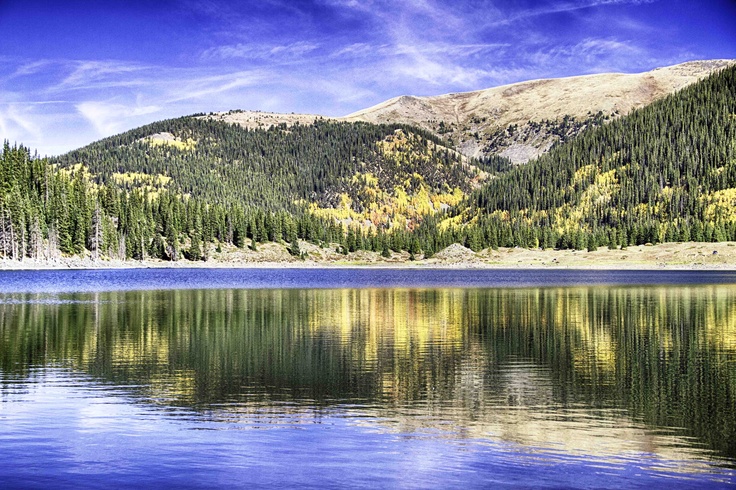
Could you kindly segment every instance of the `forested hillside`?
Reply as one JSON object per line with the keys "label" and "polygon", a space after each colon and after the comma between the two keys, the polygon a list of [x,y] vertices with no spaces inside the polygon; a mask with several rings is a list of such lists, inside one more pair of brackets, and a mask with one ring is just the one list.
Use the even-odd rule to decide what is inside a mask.
{"label": "forested hillside", "polygon": [[210,204],[203,199],[182,196],[165,188],[152,186],[147,180],[128,182],[123,186],[114,181],[106,184],[97,184],[86,168],[80,165],[67,169],[53,166],[44,159],[31,158],[29,150],[21,146],[11,146],[6,142],[0,155],[0,252],[4,258],[21,259],[25,257],[53,259],[62,254],[68,255],[88,253],[94,258],[108,257],[122,259],[160,258],[166,260],[176,260],[185,257],[191,260],[205,259],[214,243],[256,247],[258,242],[281,241],[289,242],[291,252],[298,255],[297,236],[323,242],[342,242],[346,236],[343,229],[334,222],[321,221],[303,213],[297,216],[283,211],[272,211],[236,204]]}
{"label": "forested hillside", "polygon": [[537,160],[493,180],[473,194],[466,208],[457,208],[454,217],[441,225],[446,227],[453,223],[472,222],[474,230],[468,237],[474,248],[499,245],[504,246],[576,248],[681,241],[713,241],[736,240],[736,68],[731,67],[711,76],[707,79],[625,117],[584,133],[569,143],[557,147]]}
{"label": "forested hillside", "polygon": [[[488,175],[425,132],[402,126],[318,122],[314,125],[248,130],[236,125],[188,117],[149,125],[93,144],[51,161],[33,158],[29,149],[5,143],[0,160],[3,187],[0,196],[0,252],[4,258],[50,258],[87,252],[94,257],[178,259],[184,257],[196,260],[208,257],[208,251],[224,245],[255,248],[261,242],[282,242],[293,255],[300,255],[297,238],[323,244],[337,243],[342,251],[420,248],[409,237],[409,231],[425,216],[447,209],[467,196]],[[502,167],[509,165],[502,159],[475,164]]]}
{"label": "forested hillside", "polygon": [[736,241],[736,68],[731,67],[664,99],[603,126],[589,130],[525,166],[511,168],[507,159],[468,161],[426,132],[405,126],[323,122],[249,130],[236,125],[194,117],[159,122],[93,144],[49,162],[32,156],[27,148],[5,144],[0,155],[0,254],[7,258],[53,258],[60,253],[122,258],[203,259],[220,246],[256,247],[263,242],[281,242],[293,255],[301,255],[298,238],[322,245],[334,244],[345,253],[365,249],[389,255],[391,250],[428,255],[455,242],[475,250],[499,246],[586,248],[678,241]]}
{"label": "forested hillside", "polygon": [[185,117],[155,123],[97,142],[53,160],[55,164],[68,169],[80,163],[93,174],[97,182],[116,182],[123,185],[135,185],[144,180],[157,179],[179,194],[200,197],[211,203],[234,203],[271,210],[297,211],[307,202],[318,208],[335,208],[350,202],[350,210],[360,213],[377,199],[365,187],[394,196],[406,193],[409,198],[423,190],[425,197],[456,193],[465,196],[485,175],[478,168],[465,164],[459,153],[443,146],[439,139],[424,131],[404,126],[318,121],[311,125],[280,125],[254,129],[198,117]]}

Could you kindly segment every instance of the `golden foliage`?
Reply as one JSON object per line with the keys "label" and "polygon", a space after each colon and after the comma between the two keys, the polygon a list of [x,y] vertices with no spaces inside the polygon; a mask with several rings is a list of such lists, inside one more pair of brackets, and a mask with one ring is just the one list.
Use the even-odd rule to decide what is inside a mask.
{"label": "golden foliage", "polygon": [[151,136],[144,139],[149,145],[154,146],[170,146],[178,149],[184,151],[192,151],[195,149],[197,142],[193,139],[189,138],[183,141],[177,138],[167,138],[154,136]]}
{"label": "golden foliage", "polygon": [[705,205],[705,219],[712,222],[724,220],[731,222],[736,221],[736,188],[729,188],[723,190],[717,191],[701,196],[700,199]]}
{"label": "golden foliage", "polygon": [[140,192],[147,192],[150,199],[154,199],[158,197],[160,193],[167,190],[167,186],[171,182],[172,178],[161,174],[152,175],[136,172],[129,172],[125,173],[114,173],[111,180],[121,186],[131,187]]}
{"label": "golden foliage", "polygon": [[615,169],[604,173],[599,173],[598,167],[591,165],[587,165],[576,172],[573,180],[574,184],[582,183],[586,179],[595,174],[594,182],[583,192],[577,205],[566,205],[558,208],[554,211],[555,219],[558,224],[558,233],[579,228],[585,217],[592,215],[595,209],[608,206],[614,194],[618,192],[620,188]]}
{"label": "golden foliage", "polygon": [[[406,181],[390,190],[381,189],[378,184],[378,179],[371,173],[359,174],[351,178],[352,183],[359,186],[358,193],[363,211],[356,211],[353,200],[345,193],[340,194],[338,204],[334,207],[323,207],[313,202],[308,205],[308,210],[317,216],[325,218],[331,218],[349,225],[357,224],[364,228],[372,228],[381,227],[389,230],[415,227],[424,216],[432,215],[456,205],[467,196],[460,188],[451,189],[448,193],[435,193],[424,183],[424,179],[418,174],[411,175]],[[414,189],[411,193],[408,188]]]}

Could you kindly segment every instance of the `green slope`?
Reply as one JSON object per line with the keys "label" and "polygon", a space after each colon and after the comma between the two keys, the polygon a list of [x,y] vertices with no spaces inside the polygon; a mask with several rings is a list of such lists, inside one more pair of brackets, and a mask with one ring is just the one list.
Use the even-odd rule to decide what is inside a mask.
{"label": "green slope", "polygon": [[200,117],[186,117],[155,123],[100,141],[55,159],[54,163],[66,168],[82,163],[100,182],[131,186],[164,181],[170,190],[222,204],[237,203],[262,209],[296,211],[308,207],[330,217],[328,210],[341,210],[334,216],[359,221],[377,219],[384,224],[391,220],[377,211],[398,207],[395,201],[403,199],[405,208],[414,198],[424,200],[404,212],[405,218],[419,220],[420,211],[433,212],[443,203],[456,202],[478,186],[485,174],[427,132],[404,126],[319,121],[312,125],[278,126],[252,130]]}
{"label": "green slope", "polygon": [[704,241],[736,240],[736,66],[724,70],[675,94],[602,127],[587,131],[569,143],[558,146],[540,158],[490,181],[475,193],[449,223],[471,223],[473,246],[502,245],[574,247],[635,244],[693,240]]}

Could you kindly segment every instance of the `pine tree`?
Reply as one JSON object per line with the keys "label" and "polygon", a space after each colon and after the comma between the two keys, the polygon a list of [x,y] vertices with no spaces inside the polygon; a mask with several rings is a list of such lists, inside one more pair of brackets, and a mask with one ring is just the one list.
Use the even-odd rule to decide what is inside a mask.
{"label": "pine tree", "polygon": [[302,252],[300,249],[299,243],[297,238],[294,238],[288,250],[291,255],[296,257],[300,257],[302,256]]}
{"label": "pine tree", "polygon": [[200,241],[201,241],[198,233],[194,233],[191,237],[191,242],[190,247],[188,253],[188,259],[192,261],[197,261],[202,260],[203,256],[201,249]]}
{"label": "pine tree", "polygon": [[391,252],[389,248],[388,242],[384,242],[381,254],[382,257],[387,258],[391,258]]}

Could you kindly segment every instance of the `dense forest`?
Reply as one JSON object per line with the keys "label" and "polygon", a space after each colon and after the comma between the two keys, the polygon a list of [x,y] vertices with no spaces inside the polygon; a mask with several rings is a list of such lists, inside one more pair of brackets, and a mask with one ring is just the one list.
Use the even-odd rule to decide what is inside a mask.
{"label": "dense forest", "polygon": [[[470,190],[470,181],[480,170],[461,164],[461,156],[429,132],[400,125],[376,125],[365,123],[341,123],[319,120],[311,125],[278,125],[265,128],[249,129],[200,116],[192,116],[153,123],[97,142],[54,159],[50,162],[65,168],[81,163],[93,174],[97,183],[126,180],[125,175],[164,176],[177,193],[203,198],[212,203],[237,203],[273,210],[297,210],[297,201],[310,200],[326,206],[335,205],[337,194],[348,192],[357,204],[359,199],[351,182],[356,175],[373,174],[382,188],[391,188],[415,174],[421,175],[429,190],[438,192],[458,187],[466,192]],[[402,145],[387,145],[402,135]]]}
{"label": "dense forest", "polygon": [[[43,159],[32,159],[28,149],[21,146],[11,147],[5,143],[0,160],[2,191],[0,198],[0,250],[5,258],[53,258],[60,254],[79,254],[87,250],[95,257],[102,255],[121,259],[153,257],[176,260],[184,255],[191,260],[206,258],[207,247],[203,243],[228,242],[244,247],[249,238],[252,246],[259,241],[287,240],[295,243],[297,235],[330,241],[337,240],[343,231],[335,224],[319,223],[304,214],[299,221],[287,212],[273,212],[238,206],[211,205],[200,199],[186,198],[165,189],[150,190],[147,186],[129,188],[115,184],[96,184],[83,166],[76,166],[70,169],[57,168]],[[182,250],[182,245],[186,245],[186,255]],[[322,234],[313,233],[318,227]]]}
{"label": "dense forest", "polygon": [[212,120],[200,115],[159,122],[118,135],[50,160],[33,157],[29,149],[5,142],[0,155],[0,254],[6,258],[52,258],[64,253],[119,258],[206,259],[210,251],[225,244],[253,248],[266,241],[282,242],[294,255],[302,255],[297,239],[338,248],[345,253],[363,249],[389,254],[392,249],[428,256],[451,243],[461,243],[474,250],[500,246],[584,248],[678,241],[736,241],[736,68],[729,68],[658,102],[600,126],[591,128],[527,165],[514,167],[500,157],[468,161],[436,136],[408,126],[317,121],[314,125],[274,126],[255,130]]}
{"label": "dense forest", "polygon": [[[361,249],[384,251],[420,248],[409,239],[408,229],[388,207],[383,223],[369,231],[337,220],[327,212],[347,200],[352,214],[377,205],[375,187],[404,195],[436,198],[465,196],[487,173],[463,161],[461,156],[428,133],[408,127],[319,122],[311,126],[282,126],[251,130],[194,116],[156,123],[106,139],[49,161],[32,157],[29,149],[5,143],[0,159],[0,176],[2,180],[0,250],[4,258],[52,258],[60,254],[78,254],[87,251],[94,257],[180,259],[207,259],[208,251],[223,244],[254,247],[263,242],[284,242],[292,254],[301,255],[297,238],[321,244],[336,244],[344,253]],[[403,226],[392,226],[385,219],[401,222]]]}
{"label": "dense forest", "polygon": [[[616,247],[638,244],[685,241],[717,241],[736,240],[736,68],[731,67],[664,99],[607,124],[586,131],[569,142],[559,145],[538,159],[493,179],[474,193],[465,205],[458,206],[444,224],[429,220],[420,231],[423,237],[438,236],[437,229],[446,229],[448,223],[471,223],[464,234],[467,245],[476,250],[487,247],[506,246],[594,249],[600,246]],[[438,246],[459,238],[450,232]]]}

